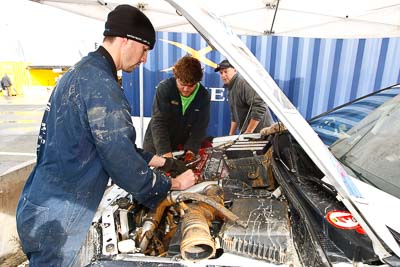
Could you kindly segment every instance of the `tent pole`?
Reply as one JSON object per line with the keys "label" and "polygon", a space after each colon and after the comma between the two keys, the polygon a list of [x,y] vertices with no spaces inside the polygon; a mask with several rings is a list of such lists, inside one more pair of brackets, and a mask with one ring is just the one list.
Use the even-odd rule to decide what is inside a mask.
{"label": "tent pole", "polygon": [[273,28],[275,20],[279,5],[279,1],[281,0],[278,0],[277,3],[277,5],[276,5],[274,14],[273,19],[269,33],[270,34],[272,35],[273,33],[274,35]]}

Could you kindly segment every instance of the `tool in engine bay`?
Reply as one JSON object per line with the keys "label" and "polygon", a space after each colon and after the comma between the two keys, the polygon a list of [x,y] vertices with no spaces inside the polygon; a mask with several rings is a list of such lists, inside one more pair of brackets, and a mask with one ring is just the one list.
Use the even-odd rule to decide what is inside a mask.
{"label": "tool in engine bay", "polygon": [[[197,182],[204,181],[202,177],[202,173],[207,161],[209,157],[208,153],[206,152],[206,148],[201,148],[199,151],[198,155],[192,155],[191,154],[189,158],[187,152],[186,154],[182,151],[173,152],[174,158],[176,159],[175,163],[181,162],[182,166],[180,167],[181,171],[179,172],[184,172],[184,168],[188,169],[192,169],[195,175],[198,177]],[[173,178],[180,174],[181,173],[179,173],[175,171],[167,171],[164,173],[168,176]]]}

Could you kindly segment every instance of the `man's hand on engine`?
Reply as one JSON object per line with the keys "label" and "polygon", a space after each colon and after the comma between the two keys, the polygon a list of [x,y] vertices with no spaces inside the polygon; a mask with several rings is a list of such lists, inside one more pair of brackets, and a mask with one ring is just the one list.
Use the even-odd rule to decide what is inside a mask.
{"label": "man's hand on engine", "polygon": [[178,176],[179,174],[183,173],[188,170],[188,169],[185,164],[185,163],[180,160],[175,159],[171,158],[166,158],[164,166],[160,168],[165,172],[170,173],[171,176],[174,177]]}
{"label": "man's hand on engine", "polygon": [[164,154],[163,153],[162,157],[167,158],[173,158],[173,156],[172,152],[169,152]]}
{"label": "man's hand on engine", "polygon": [[190,169],[179,175],[175,178],[171,179],[172,187],[171,185],[171,190],[184,190],[192,186],[198,181],[198,177],[194,174],[192,170],[191,171]]}

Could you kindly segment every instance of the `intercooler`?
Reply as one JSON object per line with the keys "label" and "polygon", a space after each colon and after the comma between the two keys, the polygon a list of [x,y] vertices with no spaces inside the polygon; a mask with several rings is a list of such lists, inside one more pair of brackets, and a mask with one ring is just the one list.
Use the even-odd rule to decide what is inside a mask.
{"label": "intercooler", "polygon": [[292,247],[290,239],[290,233],[288,213],[288,208],[286,203],[274,199],[256,198],[234,199],[232,206],[232,212],[238,216],[244,222],[248,224],[247,229],[229,222],[224,225],[221,233],[223,233],[222,240],[222,247],[224,251],[247,256],[268,261],[274,263],[285,263],[291,260]]}

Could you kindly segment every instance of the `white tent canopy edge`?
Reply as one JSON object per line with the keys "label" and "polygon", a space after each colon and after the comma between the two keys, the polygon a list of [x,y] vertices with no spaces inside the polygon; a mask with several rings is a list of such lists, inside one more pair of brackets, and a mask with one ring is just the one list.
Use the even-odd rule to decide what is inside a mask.
{"label": "white tent canopy edge", "polygon": [[[302,37],[333,38],[359,38],[396,37],[400,36],[400,0],[354,0],[350,1],[344,0],[331,1],[311,0],[249,0],[245,1],[235,0],[203,0],[203,4],[217,15],[223,18],[236,34],[261,35],[269,34]],[[168,4],[163,0],[75,0],[30,0],[62,9],[88,17],[104,21],[109,11],[119,4],[128,4],[138,7],[151,19],[157,31],[196,32],[191,25]]]}

